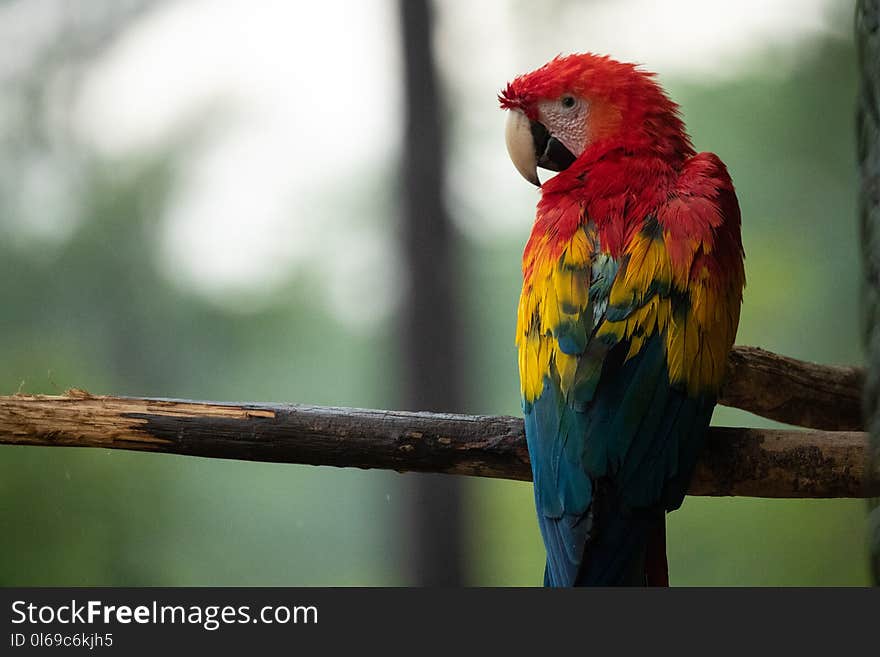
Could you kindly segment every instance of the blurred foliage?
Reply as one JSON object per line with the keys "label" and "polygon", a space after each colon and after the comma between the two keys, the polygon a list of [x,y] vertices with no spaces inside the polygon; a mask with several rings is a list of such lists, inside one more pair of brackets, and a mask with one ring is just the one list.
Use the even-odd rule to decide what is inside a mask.
{"label": "blurred foliage", "polygon": [[[120,176],[117,168],[96,167],[82,199],[82,214],[73,237],[47,254],[45,248],[16,248],[7,241],[0,244],[0,302],[3,306],[0,387],[5,391],[59,393],[71,386],[94,392],[213,399],[274,399],[381,406],[390,393],[371,376],[383,366],[386,345],[347,334],[313,305],[307,291],[292,284],[266,312],[242,315],[219,311],[172,287],[157,268],[155,237],[169,183],[168,166],[161,158]],[[7,584],[211,584],[380,583],[395,580],[384,532],[378,532],[364,506],[388,507],[389,475],[93,451],[5,448],[0,463],[0,582]]]}
{"label": "blurred foliage", "polygon": [[[389,332],[354,334],[327,315],[307,274],[298,274],[261,309],[238,312],[212,305],[172,283],[161,271],[156,234],[176,180],[177,152],[159,152],[122,165],[77,154],[78,182],[63,237],[24,237],[16,230],[16,205],[0,199],[0,391],[58,393],[71,386],[102,393],[228,400],[293,400],[307,403],[386,407],[397,393],[387,373],[395,360]],[[404,517],[397,474],[110,452],[6,447],[0,455],[0,585],[366,585],[403,583],[394,524]],[[669,91],[681,103],[697,147],[716,151],[730,167],[742,201],[748,282],[739,341],[818,361],[860,363],[857,296],[859,279],[853,137],[854,57],[851,43],[830,38],[805,45],[799,68],[782,80],[757,71],[739,79],[697,86],[669,83]],[[673,584],[866,584],[864,503],[855,500],[788,501],[689,498],[669,522],[670,564]],[[468,411],[519,413],[512,330],[524,236],[486,246],[460,239],[469,369]],[[528,484],[488,480],[467,480],[470,583],[507,585],[540,583],[543,556]],[[328,198],[327,203],[389,211],[375,200],[391,182],[386,178],[361,199]],[[716,424],[763,426],[770,423],[730,409],[718,409]],[[6,190],[15,188],[14,161],[0,171]]]}

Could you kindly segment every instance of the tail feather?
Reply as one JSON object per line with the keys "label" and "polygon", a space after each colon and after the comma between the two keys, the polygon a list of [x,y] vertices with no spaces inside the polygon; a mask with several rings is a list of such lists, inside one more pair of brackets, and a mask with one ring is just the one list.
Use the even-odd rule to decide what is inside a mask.
{"label": "tail feather", "polygon": [[577,586],[657,586],[668,585],[668,574],[665,550],[665,511],[661,508],[626,508],[614,492],[607,487],[594,497],[594,511],[596,529],[595,538],[587,546],[583,561],[574,583]]}
{"label": "tail feather", "polygon": [[664,514],[656,525],[648,540],[646,558],[646,582],[648,586],[663,587],[669,587],[669,576],[666,549],[666,523]]}

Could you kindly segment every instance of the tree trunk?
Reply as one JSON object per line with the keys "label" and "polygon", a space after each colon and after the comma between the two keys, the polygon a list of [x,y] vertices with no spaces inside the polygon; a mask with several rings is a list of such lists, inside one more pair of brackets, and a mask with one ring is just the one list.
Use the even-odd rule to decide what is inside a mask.
{"label": "tree trunk", "polygon": [[[432,48],[432,14],[427,0],[399,0],[405,81],[406,128],[401,165],[402,200],[401,245],[408,277],[399,335],[401,354],[404,407],[413,410],[447,411],[466,407],[461,398],[459,333],[456,303],[456,268],[453,262],[452,228],[444,200],[444,172],[445,160],[442,109]],[[407,534],[402,541],[408,550],[409,581],[422,586],[457,586],[463,583],[463,550],[461,511],[461,484],[459,479],[434,475],[421,475],[413,482],[408,482]]]}
{"label": "tree trunk", "polygon": [[[865,337],[868,359],[868,369],[864,392],[864,402],[866,425],[872,436],[872,448],[870,452],[875,464],[880,460],[880,0],[859,0],[856,12],[856,34],[861,82],[858,100],[857,126],[858,154],[861,177],[859,196],[865,269],[864,303],[865,311]],[[870,516],[870,540],[875,583],[880,584],[880,508],[875,504]]]}

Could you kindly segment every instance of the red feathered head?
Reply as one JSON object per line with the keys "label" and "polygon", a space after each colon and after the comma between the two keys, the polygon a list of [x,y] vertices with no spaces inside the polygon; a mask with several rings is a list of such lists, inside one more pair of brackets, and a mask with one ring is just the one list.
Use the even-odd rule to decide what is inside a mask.
{"label": "red feathered head", "polygon": [[592,54],[577,54],[557,57],[533,72],[517,77],[498,95],[501,107],[511,112],[507,128],[508,149],[515,165],[528,180],[539,186],[535,166],[559,171],[567,168],[593,147],[617,144],[632,148],[655,148],[660,152],[690,150],[690,145],[678,113],[678,106],[668,98],[651,73],[639,69],[635,65]]}

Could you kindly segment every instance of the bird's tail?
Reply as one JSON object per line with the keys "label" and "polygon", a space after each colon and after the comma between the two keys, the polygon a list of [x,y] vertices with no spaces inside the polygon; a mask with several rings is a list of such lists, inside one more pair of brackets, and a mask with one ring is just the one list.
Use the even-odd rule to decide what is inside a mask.
{"label": "bird's tail", "polygon": [[577,586],[668,586],[668,571],[666,555],[665,526],[665,509],[628,509],[619,503],[617,495],[607,490],[595,499],[597,515],[595,539],[587,546],[584,560],[576,581]]}
{"label": "bird's tail", "polygon": [[666,547],[666,523],[665,512],[662,512],[655,528],[649,536],[646,551],[646,586],[669,587],[669,577]]}

